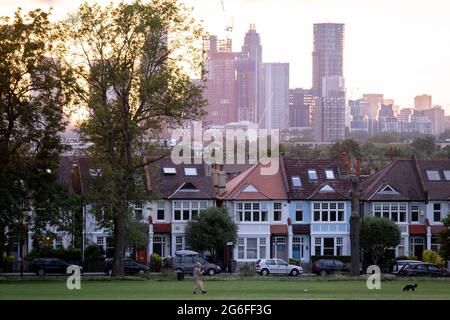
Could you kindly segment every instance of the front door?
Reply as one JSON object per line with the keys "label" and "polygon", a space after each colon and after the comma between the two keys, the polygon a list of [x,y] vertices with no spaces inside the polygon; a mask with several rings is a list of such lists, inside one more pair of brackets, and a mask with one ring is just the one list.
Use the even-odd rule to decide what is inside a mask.
{"label": "front door", "polygon": [[308,236],[294,236],[293,238],[292,251],[292,258],[303,262],[308,262],[309,260],[309,241]]}
{"label": "front door", "polygon": [[417,236],[415,237],[411,237],[410,240],[410,254],[417,257],[418,260],[422,260],[422,254],[424,250],[425,240],[426,239],[422,236]]}
{"label": "front door", "polygon": [[286,261],[287,259],[287,237],[285,236],[275,236],[277,237],[273,237],[273,257],[279,259]]}
{"label": "front door", "polygon": [[153,240],[153,253],[155,253],[159,255],[160,257],[164,257],[165,255],[165,239],[164,235],[154,235]]}

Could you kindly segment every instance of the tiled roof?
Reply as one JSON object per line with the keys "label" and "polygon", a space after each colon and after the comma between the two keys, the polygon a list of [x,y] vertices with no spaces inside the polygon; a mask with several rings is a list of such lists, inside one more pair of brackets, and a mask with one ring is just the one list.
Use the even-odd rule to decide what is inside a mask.
{"label": "tiled roof", "polygon": [[412,235],[423,235],[427,233],[426,230],[425,225],[409,225],[409,234]]}
{"label": "tiled roof", "polygon": [[285,224],[274,224],[270,225],[270,233],[273,235],[283,235],[288,234],[288,226]]}
{"label": "tiled roof", "polygon": [[293,224],[293,233],[296,234],[310,234],[310,225],[308,224]]}
{"label": "tiled roof", "polygon": [[156,233],[171,233],[171,223],[157,223],[153,224],[153,232]]}
{"label": "tiled roof", "polygon": [[[361,185],[363,191],[360,199],[369,201],[415,201],[438,200],[450,200],[450,181],[445,181],[442,172],[444,170],[450,170],[450,160],[427,160],[405,159],[394,159],[387,167],[365,180]],[[429,181],[426,174],[426,170],[436,170],[440,171],[441,177],[441,181]],[[379,191],[386,185],[390,186],[398,193],[380,193]]]}
{"label": "tiled roof", "polygon": [[432,225],[431,228],[431,233],[434,234],[438,234],[440,233],[449,230],[447,229],[449,228],[444,225]]}
{"label": "tiled roof", "polygon": [[[423,180],[424,186],[428,194],[428,200],[450,200],[450,181],[445,179],[443,175],[443,170],[450,171],[450,160],[416,160],[418,169]],[[440,181],[429,181],[426,174],[426,170],[438,170],[441,177]]]}
{"label": "tiled roof", "polygon": [[[340,161],[336,160],[310,159],[300,159],[287,157],[283,157],[282,161],[288,187],[288,193],[289,199],[298,200],[305,200],[309,199],[314,200],[346,200],[350,199],[350,194],[352,186],[351,181],[349,176],[345,174]],[[300,177],[301,183],[301,187],[293,187],[292,180],[293,175]],[[315,169],[317,173],[318,179],[314,180],[309,179],[308,172],[309,169]],[[327,179],[325,172],[326,169],[331,169],[334,173],[335,179]],[[330,191],[322,191],[320,190],[327,185],[333,190]]]}
{"label": "tiled roof", "polygon": [[[227,183],[225,192],[222,196],[222,199],[227,200],[283,200],[287,198],[283,177],[279,169],[275,175],[261,175],[261,169],[265,167],[259,163],[252,166],[238,176]],[[243,192],[248,186],[253,186],[258,192]]]}
{"label": "tiled roof", "polygon": [[[169,157],[165,157],[149,165],[149,173],[151,184],[151,192],[156,196],[160,196],[165,199],[215,199],[215,191],[211,176],[208,172],[209,169],[206,164],[183,164],[175,165]],[[187,168],[195,168],[197,172],[197,175],[193,176],[186,175],[184,169]],[[171,168],[175,168],[176,172],[175,174],[164,174],[163,169],[164,167]],[[182,187],[188,184],[196,188],[191,190],[187,190]]]}

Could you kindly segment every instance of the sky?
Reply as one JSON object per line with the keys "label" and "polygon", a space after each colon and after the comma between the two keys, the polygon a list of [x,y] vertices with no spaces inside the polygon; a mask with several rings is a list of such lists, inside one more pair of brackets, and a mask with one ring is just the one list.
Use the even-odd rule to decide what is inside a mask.
{"label": "sky", "polygon": [[[359,98],[365,93],[383,93],[386,98],[394,99],[395,103],[403,107],[412,107],[415,95],[428,94],[433,95],[433,104],[443,106],[450,115],[450,20],[447,15],[450,10],[450,1],[446,0],[255,0],[223,0],[223,7],[221,0],[179,0],[194,8],[194,15],[199,20],[203,20],[204,28],[212,34],[225,37],[225,28],[233,20],[233,32],[229,35],[233,42],[233,50],[239,51],[249,24],[254,23],[261,37],[263,49],[263,62],[290,62],[290,87],[311,88],[312,76],[312,36],[314,23],[328,22],[345,23],[344,75],[346,79],[347,95],[349,99]],[[19,5],[26,10],[38,7],[46,9],[52,6],[55,18],[62,18],[70,11],[75,9],[84,0],[0,0],[0,15],[11,15]],[[108,3],[110,0],[99,0],[98,3]]]}

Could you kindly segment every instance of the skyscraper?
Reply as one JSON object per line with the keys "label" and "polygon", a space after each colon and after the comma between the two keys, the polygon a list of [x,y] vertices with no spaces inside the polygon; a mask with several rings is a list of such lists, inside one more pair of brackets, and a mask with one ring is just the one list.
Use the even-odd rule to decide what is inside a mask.
{"label": "skyscraper", "polygon": [[313,109],[313,123],[315,139],[319,141],[333,141],[344,138],[345,134],[345,127],[350,125],[350,114],[346,111],[345,90],[343,72],[344,32],[345,28],[344,24],[332,23],[321,23],[313,25],[313,73],[312,90],[315,97],[315,105]]}
{"label": "skyscraper", "polygon": [[417,110],[421,110],[430,109],[432,106],[432,96],[424,94],[425,95],[416,96],[414,100],[414,108]]}
{"label": "skyscraper", "polygon": [[343,77],[335,76],[328,77],[324,77],[322,87],[322,96],[316,98],[316,100],[313,123],[314,121],[314,134],[317,141],[330,142],[345,138],[346,118],[346,97],[345,82]]}
{"label": "skyscraper", "polygon": [[258,120],[259,128],[268,129],[278,129],[283,130],[288,128],[289,102],[289,63],[264,63],[262,65],[260,78],[261,84],[260,89],[260,100],[258,114]]}
{"label": "skyscraper", "polygon": [[363,99],[365,99],[369,104],[369,115],[368,113],[369,118],[374,119],[378,119],[379,109],[380,111],[380,106],[384,101],[384,95],[382,94],[363,94]]}
{"label": "skyscraper", "polygon": [[289,90],[289,128],[303,128],[311,126],[311,111],[314,105],[314,98],[312,94],[312,90],[308,89],[297,88]]}
{"label": "skyscraper", "polygon": [[435,106],[431,108],[423,110],[424,113],[426,117],[430,120],[432,124],[433,134],[435,135],[439,135],[443,132],[445,131],[445,114],[444,109],[440,106]]}
{"label": "skyscraper", "polygon": [[333,76],[338,76],[343,77],[343,60],[344,38],[344,24],[330,23],[320,23],[318,24],[314,24],[313,31],[314,42],[313,45],[313,75],[312,88],[316,96],[320,96],[322,92],[322,82],[324,77]]}
{"label": "skyscraper", "polygon": [[259,78],[262,60],[262,49],[260,37],[256,31],[256,27],[252,24],[245,36],[241,54],[237,54],[236,60],[237,70],[237,96],[238,118],[239,121],[248,121],[256,123],[257,121],[257,111],[259,100],[259,89],[260,83]]}
{"label": "skyscraper", "polygon": [[207,57],[205,62],[207,74],[207,79],[203,93],[203,97],[208,103],[205,110],[208,113],[204,119],[205,125],[224,125],[230,122],[235,122],[237,119],[236,88],[237,84],[236,77],[236,70],[235,55],[232,51],[231,40],[218,40],[216,36],[211,36],[204,44],[204,52],[207,52]]}

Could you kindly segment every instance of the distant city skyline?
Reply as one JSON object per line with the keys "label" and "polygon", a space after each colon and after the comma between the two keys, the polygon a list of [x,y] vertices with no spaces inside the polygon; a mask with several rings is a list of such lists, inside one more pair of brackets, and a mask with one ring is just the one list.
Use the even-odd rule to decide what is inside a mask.
{"label": "distant city skyline", "polygon": [[[314,23],[329,22],[345,24],[344,75],[346,79],[347,95],[348,99],[356,99],[367,93],[381,93],[386,98],[390,98],[403,108],[413,107],[415,96],[426,94],[433,96],[433,105],[442,105],[450,115],[450,95],[449,91],[450,77],[450,42],[446,41],[450,30],[450,22],[446,14],[450,11],[450,4],[444,0],[430,0],[426,2],[419,0],[340,0],[223,0],[223,8],[221,0],[180,0],[193,7],[195,18],[204,20],[204,29],[221,37],[225,36],[225,28],[230,25],[233,16],[233,32],[229,35],[233,41],[233,51],[239,51],[243,43],[245,33],[251,23],[256,24],[256,30],[260,35],[263,48],[263,62],[284,62],[290,64],[290,88],[302,87],[307,89],[311,87],[312,63],[312,32]],[[47,10],[52,5],[55,18],[62,18],[70,11],[76,9],[84,0],[63,1],[59,0],[2,0],[0,5],[1,15],[10,15],[20,6],[24,11],[39,7]],[[103,5],[111,0],[98,0]]]}

